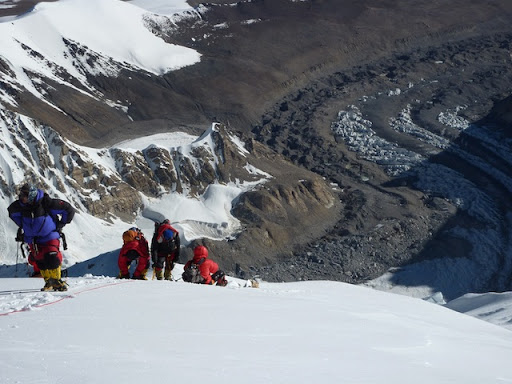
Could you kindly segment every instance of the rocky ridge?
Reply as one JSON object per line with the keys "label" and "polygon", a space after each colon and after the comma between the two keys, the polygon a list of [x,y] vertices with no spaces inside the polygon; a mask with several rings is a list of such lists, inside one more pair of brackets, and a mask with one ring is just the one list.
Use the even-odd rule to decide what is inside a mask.
{"label": "rocky ridge", "polygon": [[[212,242],[208,246],[213,250],[224,254],[223,262],[227,270],[248,269],[251,264],[262,265],[276,252],[282,251],[281,238],[305,231],[310,224],[323,229],[336,220],[338,203],[336,194],[324,180],[313,173],[298,168],[253,140],[242,141],[221,124],[214,124],[184,152],[183,147],[169,148],[153,145],[140,150],[113,147],[94,150],[81,147],[62,137],[49,127],[39,125],[36,121],[14,113],[3,111],[1,130],[4,148],[11,152],[12,158],[7,160],[25,174],[25,181],[35,183],[53,194],[62,194],[80,210],[108,221],[119,218],[130,223],[144,208],[143,197],[157,197],[164,193],[174,192],[200,198],[212,184],[243,184],[254,185],[251,191],[241,197],[236,206],[235,210],[243,226],[237,237],[232,235],[234,228],[225,228],[217,233],[229,240],[229,247],[224,243]],[[7,175],[0,175],[3,197],[10,197],[16,190],[13,180]],[[288,233],[285,229],[293,224],[296,231]],[[302,216],[308,216],[304,222]],[[258,187],[263,182],[264,188]]]}

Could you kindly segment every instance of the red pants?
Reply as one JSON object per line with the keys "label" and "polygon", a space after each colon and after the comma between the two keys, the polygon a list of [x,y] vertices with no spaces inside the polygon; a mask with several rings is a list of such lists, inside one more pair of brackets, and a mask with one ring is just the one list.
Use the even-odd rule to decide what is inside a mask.
{"label": "red pants", "polygon": [[37,265],[36,261],[32,252],[30,252],[28,256],[28,263],[33,267],[34,273],[39,273],[40,271],[39,267]]}
{"label": "red pants", "polygon": [[55,239],[47,242],[43,244],[32,244],[28,247],[30,248],[29,263],[31,262],[32,257],[36,268],[36,265],[39,270],[57,269],[62,263],[62,254],[60,251],[60,239]]}
{"label": "red pants", "polygon": [[122,275],[129,275],[129,268],[132,262],[138,259],[137,266],[133,274],[135,276],[139,276],[144,275],[144,271],[147,269],[149,262],[149,257],[146,258],[142,257],[128,257],[130,253],[126,256],[119,256],[118,261],[119,270]]}

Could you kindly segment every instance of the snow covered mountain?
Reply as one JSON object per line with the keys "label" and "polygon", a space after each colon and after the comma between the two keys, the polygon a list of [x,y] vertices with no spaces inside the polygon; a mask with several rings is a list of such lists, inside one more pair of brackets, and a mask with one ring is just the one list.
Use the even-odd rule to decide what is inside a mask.
{"label": "snow covered mountain", "polygon": [[[18,104],[6,88],[9,84],[12,91],[28,90],[36,97],[58,109],[56,103],[46,96],[50,81],[75,89],[91,98],[106,101],[103,94],[88,81],[91,76],[100,76],[115,77],[124,69],[159,75],[197,62],[201,58],[197,52],[188,48],[166,43],[148,29],[151,17],[158,18],[143,9],[121,1],[82,1],[74,0],[51,3],[39,3],[30,12],[15,19],[5,20],[0,24],[3,67],[2,81],[4,85],[1,95],[3,102],[14,106]],[[123,102],[114,100],[113,104],[119,102],[118,109],[125,109]],[[112,17],[118,15],[123,17]]]}
{"label": "snow covered mountain", "polygon": [[[0,80],[1,186],[1,210],[5,210],[15,197],[19,186],[27,181],[33,182],[51,194],[70,201],[80,212],[69,232],[74,245],[66,257],[66,266],[97,256],[88,250],[90,239],[104,245],[100,252],[110,252],[119,248],[111,241],[135,222],[148,232],[152,231],[151,220],[169,218],[181,231],[184,245],[196,239],[231,240],[239,239],[242,248],[250,246],[243,239],[248,238],[255,221],[260,224],[251,233],[258,239],[272,232],[260,223],[267,219],[275,225],[286,225],[298,215],[306,217],[296,231],[309,224],[322,221],[318,229],[329,223],[320,214],[336,204],[330,186],[316,175],[300,170],[266,150],[258,143],[239,136],[222,124],[214,123],[202,127],[164,127],[160,133],[111,145],[92,148],[76,143],[84,141],[83,126],[88,126],[87,135],[94,136],[94,130],[101,125],[115,134],[116,120],[131,125],[131,106],[124,100],[112,99],[96,86],[100,83],[143,76],[161,79],[160,75],[197,62],[201,56],[193,50],[165,42],[152,32],[160,23],[169,24],[178,19],[198,18],[197,11],[173,2],[169,9],[182,12],[170,16],[156,15],[134,5],[116,0],[100,1],[93,7],[90,1],[68,0],[54,3],[39,3],[30,12],[17,18],[0,19],[2,42]],[[259,240],[248,240],[255,242],[245,259],[236,256],[239,252],[236,246],[222,251],[226,269],[235,271],[235,264],[248,268],[252,256],[265,259]],[[17,260],[16,245],[11,238],[16,229],[7,217],[2,216],[1,261],[11,265]],[[277,248],[284,246],[279,239],[270,239],[265,246]],[[239,216],[246,218],[243,223],[231,214],[238,201]],[[44,103],[44,112],[33,119],[34,109],[41,108]],[[275,216],[277,210],[282,210],[277,219],[268,219],[265,215]],[[240,199],[241,194],[255,189],[253,194]],[[69,121],[72,125],[63,127],[58,121]],[[159,125],[154,120],[143,124]],[[266,182],[266,189],[256,188]],[[283,185],[284,177],[292,179]],[[124,132],[122,137],[133,136]],[[89,235],[84,237],[85,226]]]}
{"label": "snow covered mountain", "polygon": [[[27,179],[42,184],[53,195],[68,199],[81,211],[67,234],[73,245],[65,256],[68,268],[92,258],[114,254],[120,246],[111,239],[118,239],[122,230],[133,223],[150,232],[153,218],[170,217],[181,229],[185,243],[201,239],[224,240],[210,243],[231,272],[255,273],[251,266],[292,254],[290,243],[304,252],[291,269],[287,259],[279,277],[293,275],[295,279],[334,276],[358,283],[383,274],[391,266],[401,266],[367,284],[423,298],[441,292],[452,298],[472,290],[505,289],[511,282],[509,204],[498,199],[510,190],[508,142],[491,129],[470,124],[461,116],[465,108],[440,110],[438,92],[430,90],[439,80],[421,81],[399,88],[397,70],[385,65],[357,71],[350,75],[340,72],[322,83],[334,83],[336,90],[323,90],[319,83],[288,96],[252,130],[260,143],[236,131],[240,116],[231,96],[244,94],[243,101],[251,100],[252,90],[275,82],[274,90],[301,82],[302,75],[286,79],[282,74],[315,56],[299,56],[291,65],[273,64],[261,82],[253,81],[258,73],[253,62],[232,53],[253,48],[230,40],[234,34],[265,33],[265,27],[284,20],[281,11],[314,9],[318,4],[280,0],[273,3],[255,2],[191,7],[184,2],[64,0],[38,4],[25,15],[0,18],[0,51],[1,210],[14,199],[16,187]],[[13,224],[3,216],[0,243],[3,276],[12,276],[16,255]],[[238,94],[225,91],[243,81],[212,58],[236,62],[253,82]],[[450,61],[419,58],[422,74],[442,67],[457,68],[460,58],[456,55]],[[348,15],[359,22],[374,18],[381,10],[365,6]],[[434,134],[416,123],[418,114],[425,122],[434,113],[443,130]],[[355,81],[368,73],[374,83],[384,83],[388,92],[360,93],[373,87]],[[490,168],[475,155],[482,147],[497,151]],[[208,87],[197,87],[197,68],[208,66]],[[233,110],[217,123],[216,117],[225,96]],[[320,120],[329,118],[329,111],[343,107],[336,120],[320,130]],[[323,97],[334,102],[321,116],[313,114]],[[464,159],[460,174],[445,166],[455,157]],[[344,93],[357,100],[349,107],[332,101]],[[328,181],[288,162],[284,158],[328,176]],[[413,55],[396,58],[405,67],[413,64]],[[384,109],[395,116],[387,122],[377,113]],[[342,56],[357,51],[353,42],[345,46]],[[471,139],[454,143],[445,137],[459,135]],[[332,149],[346,146],[350,150],[332,157]],[[434,105],[431,111],[418,111],[417,105]],[[402,135],[398,147],[390,138]],[[406,171],[401,177],[389,182],[389,178]],[[120,141],[145,136],[143,140]],[[266,63],[274,63],[270,53]],[[307,136],[318,130],[318,137]]]}
{"label": "snow covered mountain", "polygon": [[[62,0],[38,5],[24,16],[0,18],[0,209],[4,212],[16,195],[16,187],[28,179],[41,185],[53,195],[71,201],[79,213],[65,230],[70,248],[64,252],[70,290],[66,293],[17,292],[41,287],[41,280],[24,278],[27,269],[14,241],[15,227],[4,214],[0,217],[0,330],[4,336],[0,382],[136,382],[166,378],[182,381],[209,380],[228,382],[382,382],[497,383],[511,381],[509,332],[512,322],[509,293],[468,294],[445,304],[443,294],[471,290],[479,266],[484,280],[494,277],[488,261],[493,259],[504,272],[496,281],[504,287],[510,268],[507,228],[457,233],[475,243],[495,244],[500,252],[484,247],[474,249],[470,258],[433,260],[392,271],[366,284],[374,289],[331,282],[261,283],[260,289],[242,289],[244,281],[230,276],[227,289],[172,282],[114,280],[122,230],[134,224],[151,234],[154,222],[167,216],[180,231],[185,245],[200,239],[209,243],[214,255],[231,268],[240,262],[243,269],[251,265],[246,258],[264,257],[260,243],[276,252],[290,252],[285,246],[292,237],[305,242],[325,235],[341,209],[338,197],[354,198],[338,186],[293,165],[261,144],[236,132],[229,124],[206,121],[190,108],[175,111],[181,123],[173,126],[171,112],[163,123],[154,112],[162,104],[140,103],[146,92],[159,90],[165,103],[173,99],[164,86],[178,68],[184,69],[204,59],[197,51],[158,38],[159,31],[177,28],[177,19],[200,25],[205,9],[191,8],[183,1]],[[390,172],[413,164],[424,184],[442,168],[417,167],[421,159],[378,138],[365,117],[355,108],[342,112],[332,128],[356,154],[385,166]],[[460,202],[460,209],[484,218],[486,227],[499,226],[502,213],[480,193]],[[454,207],[443,196],[452,193],[453,199],[470,190],[460,177],[449,177],[451,184],[429,183],[434,195],[428,202],[448,211]],[[380,222],[368,220],[374,231],[360,237],[389,239],[394,231],[402,236],[400,226],[384,217]],[[429,135],[410,122],[408,109],[399,113],[400,124],[435,147],[444,149],[442,139]],[[275,122],[278,112],[257,132],[273,134],[285,129]],[[433,303],[376,291],[384,290],[427,299]],[[309,255],[318,269],[326,265],[321,256]],[[358,172],[363,186],[374,175]],[[302,147],[290,137],[289,152]],[[288,112],[293,100],[279,106],[281,113]],[[356,253],[359,243],[351,242],[349,256]],[[243,25],[263,22],[248,16]],[[216,29],[226,32],[228,24],[217,24]],[[433,286],[423,276],[439,278]],[[310,155],[305,152],[299,158],[306,164]],[[178,278],[183,265],[178,263],[174,275]],[[444,120],[453,127],[453,113]],[[244,1],[227,7],[245,7]],[[364,208],[352,215],[369,214]],[[493,141],[494,148],[507,148]],[[501,180],[509,186],[507,174]],[[463,277],[453,285],[454,276]]]}
{"label": "snow covered mountain", "polygon": [[[167,43],[150,31],[148,26],[157,24],[159,16],[150,13],[146,10],[121,1],[75,1],[40,3],[27,13],[16,18],[4,18],[0,24],[2,53],[0,57],[0,101],[4,107],[19,113],[34,117],[60,131],[65,130],[66,136],[70,135],[80,144],[99,136],[83,127],[93,124],[98,132],[111,131],[114,124],[121,126],[133,121],[130,108],[130,93],[124,89],[119,95],[110,87],[121,87],[117,80],[125,77],[127,82],[137,83],[136,76],[156,76],[200,61],[200,55],[192,49]],[[41,111],[48,106],[53,107],[46,111]],[[185,13],[178,17],[186,17]]]}

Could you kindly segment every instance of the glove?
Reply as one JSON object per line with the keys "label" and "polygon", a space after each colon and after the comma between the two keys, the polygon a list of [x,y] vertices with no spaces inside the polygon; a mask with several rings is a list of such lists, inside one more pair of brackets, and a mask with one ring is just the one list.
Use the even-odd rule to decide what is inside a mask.
{"label": "glove", "polygon": [[24,234],[22,228],[18,228],[17,233],[15,239],[16,242],[23,242],[24,240]]}

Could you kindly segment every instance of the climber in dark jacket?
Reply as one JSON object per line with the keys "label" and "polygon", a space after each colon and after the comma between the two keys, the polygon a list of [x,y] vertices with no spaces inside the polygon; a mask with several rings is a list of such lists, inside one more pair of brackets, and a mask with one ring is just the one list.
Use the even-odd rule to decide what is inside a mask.
{"label": "climber in dark jacket", "polygon": [[151,256],[154,264],[153,265],[156,277],[159,280],[172,280],[172,272],[175,263],[179,260],[180,250],[180,240],[179,233],[175,228],[171,226],[169,220],[165,219],[162,223],[155,223],[155,230],[151,244]]}
{"label": "climber in dark jacket", "polygon": [[32,185],[26,184],[21,187],[18,199],[8,207],[9,217],[19,226],[17,238],[22,238],[24,242],[28,244],[31,255],[45,281],[45,285],[41,290],[46,291],[52,290],[59,291],[67,291],[67,285],[61,278],[62,253],[60,251],[60,241],[62,228],[73,219],[75,212],[74,208],[66,201],[50,198],[48,194]]}

